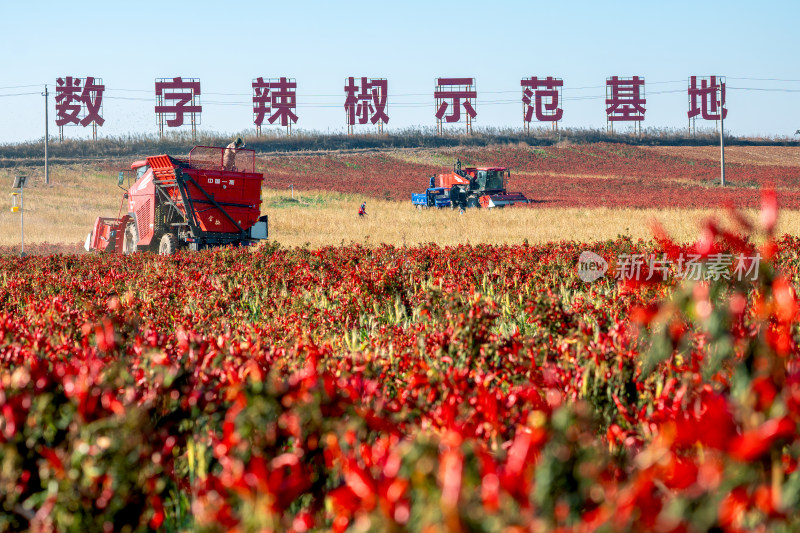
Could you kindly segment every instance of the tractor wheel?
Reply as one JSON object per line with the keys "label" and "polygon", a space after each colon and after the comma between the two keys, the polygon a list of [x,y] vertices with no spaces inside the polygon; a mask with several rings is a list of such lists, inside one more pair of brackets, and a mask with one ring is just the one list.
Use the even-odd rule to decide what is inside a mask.
{"label": "tractor wheel", "polygon": [[469,208],[476,208],[480,206],[478,198],[474,196],[472,196],[467,199],[466,203],[466,207]]}
{"label": "tractor wheel", "polygon": [[178,247],[178,239],[176,235],[171,233],[167,233],[169,234],[164,234],[161,238],[159,248],[159,255],[173,255],[177,251]]}
{"label": "tractor wheel", "polygon": [[131,223],[127,227],[124,234],[123,247],[123,254],[128,255],[134,253],[138,251],[137,243],[139,239],[137,230],[135,224]]}

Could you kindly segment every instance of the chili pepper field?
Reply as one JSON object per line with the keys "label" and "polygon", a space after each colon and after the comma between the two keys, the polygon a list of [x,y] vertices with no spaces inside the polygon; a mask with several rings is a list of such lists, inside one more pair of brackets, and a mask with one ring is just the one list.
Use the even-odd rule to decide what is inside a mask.
{"label": "chili pepper field", "polygon": [[[800,269],[797,237],[773,235],[777,214],[774,196],[766,194],[759,218],[724,229],[709,221],[694,244],[676,244],[661,232],[648,242],[624,238],[587,244],[412,246],[263,247],[176,254],[0,256],[0,530],[71,531],[638,531],[797,531],[800,388],[796,290]],[[638,254],[674,259],[689,253],[706,262],[724,253],[750,258],[748,280],[718,275],[702,281],[680,280],[667,269],[647,279],[615,280],[622,255]],[[577,268],[580,253],[592,251],[610,262],[608,273],[594,282],[582,281]]]}

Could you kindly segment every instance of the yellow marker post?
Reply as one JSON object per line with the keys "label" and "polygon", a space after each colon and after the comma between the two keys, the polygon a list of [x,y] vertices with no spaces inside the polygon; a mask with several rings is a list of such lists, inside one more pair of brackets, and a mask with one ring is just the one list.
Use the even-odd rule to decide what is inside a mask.
{"label": "yellow marker post", "polygon": [[21,208],[21,194],[15,192],[11,194],[11,212],[14,213],[19,212]]}
{"label": "yellow marker post", "polygon": [[20,212],[21,228],[21,256],[25,256],[24,249],[24,192],[24,188],[27,177],[25,176],[16,176],[14,182],[12,189],[17,189],[20,191],[11,193],[12,201],[11,212]]}

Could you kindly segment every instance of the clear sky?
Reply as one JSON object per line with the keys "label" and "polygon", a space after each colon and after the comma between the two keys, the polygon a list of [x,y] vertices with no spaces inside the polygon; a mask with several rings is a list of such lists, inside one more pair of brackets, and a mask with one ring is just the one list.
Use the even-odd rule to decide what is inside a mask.
{"label": "clear sky", "polygon": [[[478,91],[476,127],[522,128],[521,77],[552,76],[564,78],[562,127],[605,128],[605,78],[612,75],[646,77],[646,128],[686,128],[688,76],[725,75],[728,83],[726,131],[739,135],[794,136],[800,125],[800,1],[648,1],[585,0],[565,1],[437,1],[371,2],[295,0],[282,2],[132,1],[48,1],[4,2],[0,11],[0,44],[4,50],[0,80],[0,144],[41,138],[44,132],[44,98],[39,95],[47,83],[52,92],[59,76],[101,76],[106,86],[101,137],[129,133],[156,133],[154,78],[190,76],[202,80],[202,130],[233,132],[252,128],[251,81],[257,77],[295,77],[298,84],[298,129],[345,132],[343,80],[349,76],[385,77],[389,84],[389,129],[435,126],[433,92],[436,77],[475,77]],[[67,127],[66,137],[86,137],[91,128]],[[54,99],[50,97],[50,133],[55,136]]]}

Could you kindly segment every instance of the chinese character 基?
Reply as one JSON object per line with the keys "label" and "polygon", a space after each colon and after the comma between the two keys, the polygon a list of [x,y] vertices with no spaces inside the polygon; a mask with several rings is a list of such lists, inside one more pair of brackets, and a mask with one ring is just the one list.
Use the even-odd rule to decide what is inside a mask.
{"label": "chinese character \u57fa", "polygon": [[179,76],[171,79],[165,78],[156,80],[155,87],[155,92],[157,100],[155,111],[159,118],[160,131],[163,135],[163,126],[165,118],[167,127],[181,127],[184,123],[184,115],[190,115],[193,134],[196,126],[199,122],[199,116],[202,111],[199,97],[201,93],[199,79],[183,79]]}
{"label": "chinese character \u57fa", "polygon": [[438,78],[434,94],[437,110],[435,114],[437,121],[437,129],[441,134],[442,128],[442,120],[447,123],[458,123],[461,119],[461,106],[466,112],[467,132],[471,131],[472,120],[477,114],[472,102],[477,96],[474,78]]}
{"label": "chinese character \u57fa", "polygon": [[259,131],[266,117],[269,124],[273,124],[280,119],[280,125],[290,129],[292,123],[297,123],[298,117],[295,112],[297,104],[296,97],[297,84],[294,78],[283,77],[264,80],[262,76],[252,82],[253,91],[253,104],[254,122]]}
{"label": "chinese character \u57fa", "polygon": [[637,76],[630,78],[621,78],[616,76],[607,79],[606,86],[606,110],[608,124],[613,127],[613,122],[622,121],[634,121],[640,129],[640,122],[644,120],[645,114],[644,79]]}
{"label": "chinese character \u57fa", "polygon": [[535,77],[521,79],[523,110],[523,119],[526,128],[535,116],[537,121],[544,122],[552,122],[555,128],[556,123],[562,119],[563,111],[559,106],[560,102],[560,92],[563,85],[563,80],[551,77],[541,79]]}
{"label": "chinese character \u57fa", "polygon": [[389,118],[386,112],[388,80],[384,79],[361,77],[360,84],[356,84],[356,77],[348,77],[344,88],[346,96],[344,106],[346,113],[346,122],[348,126],[348,132],[352,131],[352,126],[359,124],[366,124],[370,122],[378,125],[382,131],[382,125],[388,123]]}

